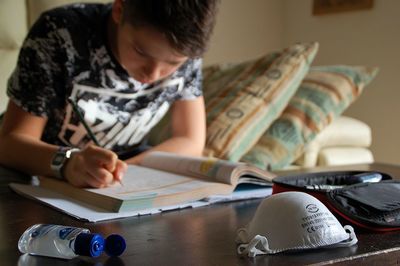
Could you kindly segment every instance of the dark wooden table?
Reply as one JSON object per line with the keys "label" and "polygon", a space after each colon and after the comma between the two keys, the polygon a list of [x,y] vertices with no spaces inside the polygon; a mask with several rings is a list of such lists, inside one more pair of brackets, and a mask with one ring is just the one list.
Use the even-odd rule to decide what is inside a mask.
{"label": "dark wooden table", "polygon": [[[8,186],[8,182],[28,182],[28,178],[6,169],[0,168],[0,265],[151,265],[304,265],[311,264],[322,265],[327,264],[354,265],[358,264],[379,265],[394,265],[400,262],[400,232],[380,233],[375,233],[356,231],[359,241],[357,245],[347,248],[326,249],[284,254],[259,256],[255,258],[240,258],[236,253],[236,246],[234,241],[237,229],[248,224],[261,200],[251,200],[239,202],[218,204],[211,206],[194,209],[186,209],[149,216],[135,217],[105,222],[93,223],[82,222],[50,208],[35,201],[27,199],[11,191]],[[105,255],[95,259],[81,257],[70,260],[65,260],[23,255],[17,250],[17,241],[26,228],[37,223],[58,224],[89,228],[92,232],[96,232],[106,235],[113,233],[118,233],[124,236],[127,242],[127,250],[120,258],[109,258]],[[376,163],[369,165],[359,165],[331,168],[315,168],[306,171],[310,172],[328,170],[373,170],[385,172],[400,179],[400,166],[381,164]]]}

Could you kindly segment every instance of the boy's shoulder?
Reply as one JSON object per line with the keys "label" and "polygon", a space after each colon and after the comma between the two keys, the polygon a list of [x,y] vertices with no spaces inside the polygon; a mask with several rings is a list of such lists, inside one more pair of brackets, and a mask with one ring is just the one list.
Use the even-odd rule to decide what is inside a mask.
{"label": "boy's shoulder", "polygon": [[106,11],[111,11],[111,4],[91,3],[76,3],[74,4],[70,4],[64,5],[50,9],[42,13],[42,16],[47,16],[64,18],[75,17],[95,17],[102,14]]}
{"label": "boy's shoulder", "polygon": [[55,30],[58,28],[74,28],[78,29],[83,30],[92,26],[98,26],[99,21],[111,11],[111,4],[100,4],[89,3],[85,4],[71,4],[58,7],[43,12],[34,25],[33,28],[41,28],[45,27],[49,30]]}
{"label": "boy's shoulder", "polygon": [[200,71],[201,71],[203,62],[203,60],[200,56],[199,58],[190,58],[179,68],[173,73],[172,77],[179,77],[192,78],[190,77],[194,74],[198,74],[195,72]]}

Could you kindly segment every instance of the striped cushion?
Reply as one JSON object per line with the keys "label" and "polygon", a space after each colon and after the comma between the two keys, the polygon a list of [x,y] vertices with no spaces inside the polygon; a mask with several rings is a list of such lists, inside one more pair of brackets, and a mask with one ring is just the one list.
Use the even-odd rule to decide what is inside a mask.
{"label": "striped cushion", "polygon": [[377,72],[377,68],[342,66],[335,66],[313,67],[302,83],[300,87],[289,103],[280,117],[274,122],[257,143],[241,160],[249,162],[263,168],[268,168],[273,170],[284,168],[293,162],[304,150],[306,145],[312,141],[320,131],[328,125],[333,119],[339,115],[359,96],[363,89],[375,76]]}
{"label": "striped cushion", "polygon": [[253,61],[227,66],[213,66],[204,69],[203,73],[204,77],[203,88],[206,105],[207,121],[207,138],[205,156],[212,156],[233,161],[238,161],[257,141],[274,120],[279,116],[299,86],[318,50],[318,43],[306,43],[294,45],[280,52],[272,53]]}

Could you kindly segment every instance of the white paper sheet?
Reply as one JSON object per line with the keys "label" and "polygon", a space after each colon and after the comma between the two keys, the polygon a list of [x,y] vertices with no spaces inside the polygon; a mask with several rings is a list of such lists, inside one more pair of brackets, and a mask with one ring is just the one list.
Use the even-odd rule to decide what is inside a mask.
{"label": "white paper sheet", "polygon": [[235,191],[232,194],[228,195],[214,195],[206,198],[202,201],[206,201],[211,204],[216,203],[229,202],[243,200],[249,199],[264,198],[270,196],[272,193],[272,187],[260,187],[260,188]]}
{"label": "white paper sheet", "polygon": [[76,218],[87,221],[92,222],[122,218],[143,215],[148,215],[158,213],[162,211],[192,207],[198,207],[208,205],[209,203],[200,201],[173,206],[168,206],[161,209],[145,209],[140,211],[124,212],[117,213],[113,212],[107,212],[107,211],[81,202],[52,191],[35,186],[12,183],[10,186],[16,192],[26,197],[33,198],[41,202]]}
{"label": "white paper sheet", "polygon": [[255,198],[263,198],[271,195],[272,191],[271,187],[256,189],[254,190],[236,191],[230,195],[220,195],[209,197],[203,200],[178,205],[168,206],[162,208],[144,209],[139,211],[123,212],[116,213],[107,211],[70,198],[58,193],[36,186],[15,183],[11,183],[10,186],[14,191],[23,196],[37,200],[58,210],[69,215],[81,220],[93,222],[145,215],[149,215],[159,213],[165,211],[175,210],[187,208],[195,208],[209,205],[218,202],[224,202]]}

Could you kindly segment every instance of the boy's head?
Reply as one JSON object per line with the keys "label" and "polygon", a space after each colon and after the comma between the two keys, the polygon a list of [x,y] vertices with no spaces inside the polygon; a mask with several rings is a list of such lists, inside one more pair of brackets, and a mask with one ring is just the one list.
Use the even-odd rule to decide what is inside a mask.
{"label": "boy's head", "polygon": [[194,58],[202,56],[206,50],[214,25],[219,0],[115,0],[113,7],[112,16],[116,28],[114,37],[110,40],[117,58],[121,64],[133,78],[144,83],[150,83],[168,76],[174,72],[189,58]]}
{"label": "boy's head", "polygon": [[123,0],[123,21],[137,27],[144,26],[150,26],[165,34],[168,40],[178,53],[190,57],[201,57],[206,50],[215,22],[218,0]]}

